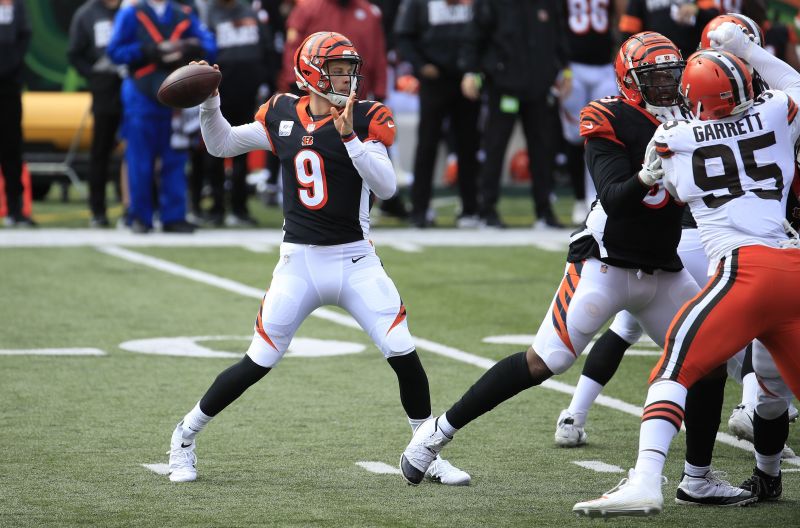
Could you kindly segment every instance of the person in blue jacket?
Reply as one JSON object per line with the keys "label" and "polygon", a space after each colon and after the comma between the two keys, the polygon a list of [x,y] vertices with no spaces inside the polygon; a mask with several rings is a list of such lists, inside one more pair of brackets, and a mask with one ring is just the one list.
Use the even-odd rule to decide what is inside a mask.
{"label": "person in blue jacket", "polygon": [[[169,73],[192,60],[204,59],[213,62],[217,47],[212,35],[199,20],[190,7],[180,4],[173,0],[138,0],[121,9],[116,17],[112,36],[107,48],[107,53],[114,63],[128,65],[129,75],[122,84],[123,121],[123,135],[127,142],[126,157],[130,195],[130,203],[127,221],[134,233],[147,233],[153,229],[153,185],[157,180],[160,221],[164,232],[189,233],[196,227],[186,221],[186,185],[185,166],[187,162],[187,152],[171,147],[173,110],[157,102],[156,96],[159,86]],[[155,180],[156,159],[160,160],[159,178]]]}

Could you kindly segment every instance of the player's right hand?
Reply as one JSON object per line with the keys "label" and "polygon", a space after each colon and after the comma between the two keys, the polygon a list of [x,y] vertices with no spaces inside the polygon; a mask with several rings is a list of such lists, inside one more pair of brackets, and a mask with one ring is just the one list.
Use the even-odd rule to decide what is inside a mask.
{"label": "player's right hand", "polygon": [[[199,61],[192,60],[189,64],[209,65],[207,61],[203,60],[199,60]],[[210,97],[215,97],[219,95],[219,91],[217,88],[211,95]],[[218,64],[215,64],[212,66],[215,70],[220,71]]]}
{"label": "player's right hand", "polygon": [[719,50],[726,51],[743,59],[749,62],[751,52],[755,44],[752,36],[748,35],[741,26],[730,22],[725,22],[715,29],[709,32],[708,36],[712,47]]}
{"label": "player's right hand", "polygon": [[655,137],[649,141],[646,151],[644,162],[641,169],[638,174],[639,179],[646,187],[652,187],[658,180],[662,179],[664,175],[664,171],[662,167],[662,160],[657,154],[655,144]]}

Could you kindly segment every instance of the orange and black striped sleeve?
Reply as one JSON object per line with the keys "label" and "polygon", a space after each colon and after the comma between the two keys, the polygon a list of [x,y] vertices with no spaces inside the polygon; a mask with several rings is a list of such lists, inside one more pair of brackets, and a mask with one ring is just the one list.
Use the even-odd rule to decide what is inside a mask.
{"label": "orange and black striped sleeve", "polygon": [[395,124],[391,110],[380,102],[374,102],[367,111],[366,115],[369,123],[368,130],[368,137],[363,141],[377,141],[388,147],[392,145],[395,139],[396,131]]}
{"label": "orange and black striped sleeve", "polygon": [[580,135],[586,139],[593,138],[601,138],[609,140],[618,144],[623,145],[623,143],[616,137],[616,133],[610,120],[615,117],[613,111],[599,102],[593,101],[583,108],[580,114],[579,126],[580,128]]}
{"label": "orange and black striped sleeve", "polygon": [[265,130],[272,152],[277,154],[276,150],[269,131],[267,119],[267,115],[270,110],[274,109],[277,102],[283,94],[277,94],[273,96],[265,103],[260,106],[254,117],[255,121],[261,123]]}

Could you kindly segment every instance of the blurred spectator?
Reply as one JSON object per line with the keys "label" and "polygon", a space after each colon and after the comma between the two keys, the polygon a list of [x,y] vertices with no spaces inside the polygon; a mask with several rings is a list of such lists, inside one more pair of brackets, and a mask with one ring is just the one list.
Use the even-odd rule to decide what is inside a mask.
{"label": "blurred spectator", "polygon": [[764,0],[745,0],[742,10],[742,14],[751,18],[760,26],[764,34],[764,48],[772,54],[787,63],[795,69],[800,71],[800,62],[796,49],[798,42],[797,36],[793,29],[778,21],[773,22],[768,19],[766,7]]}
{"label": "blurred spectator", "polygon": [[129,65],[130,76],[123,81],[122,90],[123,116],[123,135],[127,141],[126,156],[130,193],[129,219],[131,229],[138,233],[149,232],[153,226],[153,190],[156,159],[160,159],[160,171],[158,181],[159,213],[164,232],[193,233],[195,226],[186,221],[186,152],[171,147],[172,123],[172,110],[157,102],[156,93],[161,83],[171,71],[191,60],[205,58],[211,61],[216,52],[213,36],[202,25],[189,7],[177,4],[171,0],[146,0],[121,9],[116,18],[111,40],[106,51],[115,63]]}
{"label": "blurred spectator", "polygon": [[90,227],[109,227],[109,222],[106,212],[106,190],[109,180],[109,165],[112,153],[117,143],[117,134],[122,115],[120,96],[121,79],[118,66],[112,63],[105,50],[111,37],[115,16],[120,6],[120,0],[87,0],[75,13],[70,26],[68,55],[70,62],[87,81],[92,95],[93,131],[90,159],[88,204],[91,212]]}
{"label": "blurred spectator", "polygon": [[563,133],[566,142],[567,165],[575,198],[571,221],[578,226],[584,221],[596,193],[584,161],[584,141],[579,132],[579,115],[582,108],[591,101],[604,97],[618,95],[612,58],[616,49],[613,40],[612,29],[625,10],[624,0],[616,0],[613,4],[586,1],[566,1],[567,30],[569,55],[569,68],[572,73],[572,83],[570,95],[562,99],[560,113]]}
{"label": "blurred spectator", "polygon": [[414,226],[422,228],[432,224],[427,214],[431,199],[436,157],[442,137],[444,119],[449,118],[449,126],[455,138],[455,151],[458,162],[458,183],[461,201],[461,211],[457,221],[457,227],[479,227],[476,181],[478,167],[477,154],[480,139],[477,125],[480,108],[479,101],[466,98],[461,92],[460,82],[464,72],[458,67],[458,54],[463,45],[467,26],[472,18],[472,0],[403,0],[396,22],[396,43],[400,58],[411,63],[419,83],[420,110],[414,168],[414,179],[411,191],[412,208],[411,221]]}
{"label": "blurred spectator", "polygon": [[484,81],[488,92],[488,120],[484,133],[486,159],[480,175],[481,216],[487,227],[506,227],[497,211],[503,162],[508,142],[517,118],[521,118],[531,161],[532,177],[532,192],[538,226],[563,227],[554,214],[550,201],[553,179],[554,154],[558,128],[556,100],[552,93],[554,86],[563,96],[569,93],[570,75],[562,72],[567,66],[567,49],[562,2],[555,0],[476,0],[473,7],[474,13],[461,59],[462,70],[467,72],[462,81],[462,91],[469,98],[477,101]]}
{"label": "blurred spectator", "polygon": [[22,105],[21,96],[23,60],[31,41],[31,31],[23,0],[1,0],[0,5],[0,167],[5,183],[7,214],[5,226],[34,226],[36,222],[22,213]]}
{"label": "blurred spectator", "polygon": [[619,30],[625,38],[642,31],[654,31],[660,33],[672,41],[680,50],[685,60],[698,48],[702,31],[708,22],[720,13],[714,0],[679,0],[675,1],[629,0],[626,12],[621,18],[619,24]]}
{"label": "blurred spectator", "polygon": [[[240,0],[213,0],[207,5],[206,24],[215,37],[218,50],[217,62],[223,74],[221,94],[221,109],[224,116],[233,126],[241,125],[251,122],[256,109],[256,95],[260,86],[268,81],[270,70],[275,69],[268,62],[271,57],[272,42],[266,26],[259,22],[255,11]],[[190,194],[195,216],[206,220],[216,225],[221,225],[223,221],[230,226],[256,226],[256,221],[250,216],[247,205],[248,196],[246,179],[248,170],[246,154],[233,158],[232,163],[230,194],[230,214],[225,218],[225,160],[208,154],[202,146],[200,155],[195,156]],[[212,190],[212,208],[207,214],[200,210],[200,201],[204,175],[208,176]]]}
{"label": "blurred spectator", "polygon": [[384,34],[380,9],[365,0],[302,0],[290,13],[286,23],[286,38],[279,90],[286,91],[295,84],[294,63],[294,52],[304,37],[319,31],[331,31],[346,34],[362,57],[364,66],[361,72],[363,79],[359,84],[360,98],[382,100],[387,96],[387,60]]}

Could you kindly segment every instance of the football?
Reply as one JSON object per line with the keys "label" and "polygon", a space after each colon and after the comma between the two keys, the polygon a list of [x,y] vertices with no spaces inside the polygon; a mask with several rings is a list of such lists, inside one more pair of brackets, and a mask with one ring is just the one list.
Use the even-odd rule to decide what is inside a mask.
{"label": "football", "polygon": [[158,101],[167,106],[175,108],[189,108],[198,105],[208,98],[218,87],[222,77],[221,72],[209,65],[201,64],[188,64],[172,72],[162,83],[157,94]]}

